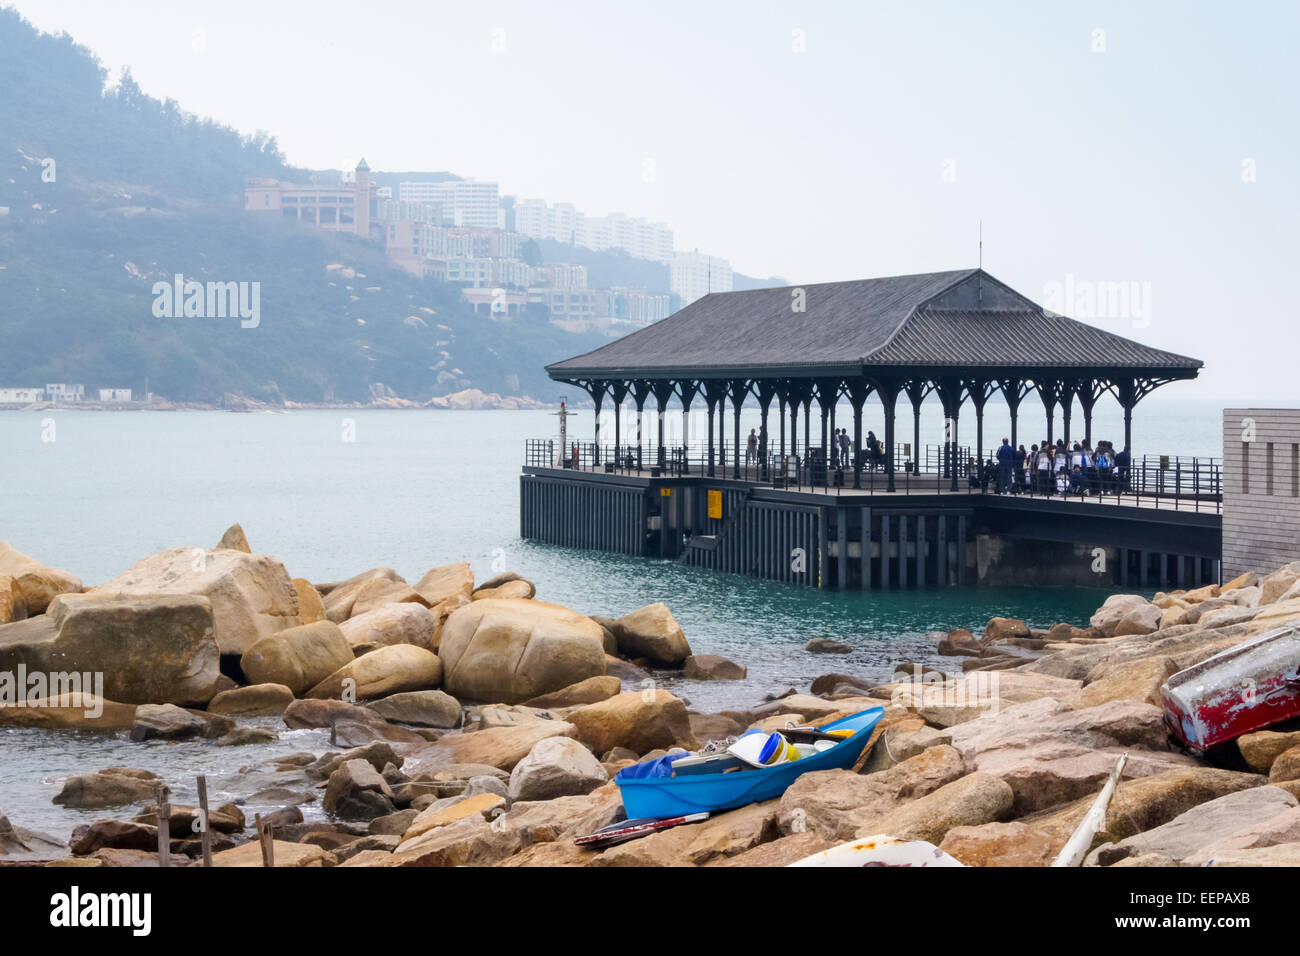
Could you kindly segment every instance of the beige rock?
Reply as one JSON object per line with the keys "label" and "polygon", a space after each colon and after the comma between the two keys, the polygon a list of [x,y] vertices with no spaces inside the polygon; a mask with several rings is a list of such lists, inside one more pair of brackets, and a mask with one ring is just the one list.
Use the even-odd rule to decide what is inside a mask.
{"label": "beige rock", "polygon": [[397,867],[420,866],[424,867],[481,866],[494,865],[516,853],[521,847],[521,837],[517,830],[493,827],[478,815],[446,826],[438,827],[402,844],[382,865]]}
{"label": "beige rock", "polygon": [[107,731],[129,729],[134,724],[137,705],[122,703],[101,698],[96,695],[73,692],[26,702],[20,707],[17,702],[0,704],[0,727],[50,729],[78,729]]}
{"label": "beige rock", "polygon": [[1234,604],[1244,607],[1258,607],[1261,603],[1261,587],[1256,586],[1234,589],[1225,589],[1221,591],[1219,598],[1230,604]]}
{"label": "beige rock", "polygon": [[458,698],[494,702],[519,703],[605,673],[605,660],[600,625],[569,609],[539,601],[484,599],[461,607],[451,614],[444,625],[438,654],[443,660],[445,688]]}
{"label": "beige rock", "polygon": [[923,840],[939,845],[950,830],[959,826],[976,826],[1010,817],[1015,797],[1011,788],[1006,782],[991,774],[976,772],[965,776],[930,793],[903,804],[883,816],[869,821],[854,836],[863,837],[884,833],[903,840]]}
{"label": "beige rock", "polygon": [[1149,605],[1148,601],[1139,595],[1129,594],[1110,595],[1090,620],[1090,626],[1100,632],[1102,636],[1109,637],[1114,635],[1120,623],[1130,612]]}
{"label": "beige rock", "polygon": [[21,605],[29,616],[44,613],[54,597],[64,593],[76,593],[82,590],[81,581],[67,572],[47,566],[12,547],[6,542],[0,541],[0,575],[10,579],[11,605],[16,606]]}
{"label": "beige rock", "polygon": [[1247,571],[1235,578],[1220,587],[1220,594],[1225,591],[1253,586],[1259,582],[1260,578],[1259,573],[1252,571]]}
{"label": "beige rock", "polygon": [[44,615],[0,627],[0,672],[12,672],[24,664],[28,673],[102,675],[103,686],[49,688],[50,697],[78,689],[97,691],[108,699],[137,704],[158,702],[191,705],[207,703],[220,689],[219,650],[214,638],[213,606],[203,597],[168,593],[119,597],[101,593],[56,595]]}
{"label": "beige rock", "polygon": [[603,754],[616,747],[624,747],[641,754],[660,748],[681,747],[692,751],[700,746],[692,733],[684,702],[664,690],[623,693],[604,701],[584,706],[570,713],[566,719],[575,727],[574,736],[598,754]]}
{"label": "beige rock", "polygon": [[310,582],[303,578],[293,578],[291,582],[298,597],[299,617],[301,623],[308,624],[327,619],[326,611],[320,593]]}
{"label": "beige rock", "polygon": [[476,817],[482,820],[489,820],[497,810],[504,811],[507,805],[505,799],[495,793],[481,793],[473,796],[457,800],[448,806],[442,807],[435,806],[421,812],[406,829],[402,836],[402,844],[398,845],[397,852],[402,851],[410,841],[434,829]]}
{"label": "beige rock", "polygon": [[502,572],[472,588],[471,598],[485,591],[490,591],[509,583],[521,582],[533,589],[526,597],[535,597],[535,589],[530,581],[515,572]]}
{"label": "beige rock", "polygon": [[538,742],[524,759],[519,762],[511,772],[508,793],[510,801],[543,801],[565,796],[584,795],[605,784],[608,779],[608,774],[597,759],[584,745],[573,739],[565,737],[548,737]]}
{"label": "beige rock", "polygon": [[416,646],[432,651],[437,648],[439,622],[433,613],[419,602],[388,603],[354,616],[338,625],[353,649],[365,646],[382,646],[404,644]]}
{"label": "beige rock", "polygon": [[1182,863],[1200,850],[1253,826],[1266,823],[1281,813],[1297,806],[1295,797],[1276,787],[1264,786],[1238,791],[1196,806],[1165,824],[1123,839],[1116,843],[1100,845],[1090,853],[1084,864],[1109,865],[1124,857],[1140,853],[1156,853]]}
{"label": "beige rock", "polygon": [[529,581],[522,579],[518,579],[505,582],[495,587],[485,587],[474,590],[471,600],[494,599],[530,599],[534,597],[536,592],[535,586]]}
{"label": "beige rock", "polygon": [[356,617],[390,604],[413,603],[427,607],[427,600],[410,585],[404,582],[394,582],[381,579],[372,579],[361,586],[356,595],[350,617]]}
{"label": "beige rock", "polygon": [[993,822],[975,826],[957,826],[948,831],[940,845],[941,849],[967,866],[978,867],[1038,867],[1050,865],[1060,848],[1052,837],[1021,822]]}
{"label": "beige rock", "polygon": [[1269,772],[1269,779],[1271,783],[1276,783],[1300,779],[1300,745],[1296,745],[1279,754],[1272,763]]}
{"label": "beige rock", "polygon": [[569,722],[556,721],[535,721],[511,727],[502,727],[457,734],[448,734],[423,748],[403,765],[403,771],[413,778],[420,773],[456,764],[485,764],[508,772],[525,757],[536,743],[545,737],[559,735],[573,737],[576,732],[575,726]]}
{"label": "beige rock", "polygon": [[1164,746],[1166,734],[1160,708],[1122,699],[1085,709],[1071,710],[1059,701],[1044,699],[1011,706],[995,715],[951,727],[952,744],[962,755],[968,768],[992,774],[1008,782],[1015,794],[1015,809],[1018,816],[1097,792],[1122,753],[1129,753],[1125,778],[1139,777],[1196,764],[1187,756],[1156,750]]}
{"label": "beige rock", "polygon": [[1148,604],[1131,609],[1118,623],[1113,632],[1114,636],[1125,636],[1133,634],[1147,634],[1159,629],[1164,611],[1154,604]]}
{"label": "beige rock", "polygon": [[857,774],[847,770],[814,771],[799,776],[780,798],[778,820],[780,831],[787,834],[813,830],[840,841],[850,840],[864,826],[909,801],[933,792],[963,777],[967,769],[960,755],[951,746],[939,745],[877,773]]}
{"label": "beige rock", "polygon": [[[1199,766],[1192,766],[1124,781],[1113,796],[1106,818],[1092,842],[1092,848],[1107,842],[1116,842],[1139,832],[1160,826],[1198,805],[1223,796],[1262,785],[1264,781],[1259,775]],[[1092,792],[1073,801],[1029,815],[1020,821],[1038,831],[1053,837],[1055,851],[1059,852],[1094,803],[1096,794]]]}
{"label": "beige rock", "polygon": [[589,678],[547,694],[540,695],[525,702],[529,706],[537,708],[555,708],[577,706],[595,703],[608,699],[620,693],[622,689],[622,683],[617,677],[606,675]]}
{"label": "beige rock", "polygon": [[252,553],[244,531],[239,523],[235,523],[225,531],[215,549],[223,549],[236,550],[245,553]]}
{"label": "beige rock", "polygon": [[347,699],[344,693],[355,694],[355,700],[368,700],[405,692],[433,689],[440,684],[442,676],[442,663],[437,654],[423,648],[408,644],[396,644],[379,648],[348,662],[309,690],[304,696],[316,699]]}
{"label": "beige rock", "polygon": [[1300,844],[1300,806],[1292,806],[1265,820],[1247,824],[1230,835],[1200,848],[1184,859],[1184,863],[1189,866],[1219,865],[1218,860],[1225,858],[1234,858],[1242,852],[1289,844]]}
{"label": "beige rock", "polygon": [[701,823],[680,826],[610,848],[592,861],[591,866],[700,866],[736,856],[777,837],[776,820],[777,801],[772,800],[721,813]]}
{"label": "beige rock", "polygon": [[341,623],[351,617],[357,596],[368,583],[376,579],[388,581],[405,583],[403,578],[390,568],[374,568],[332,586],[324,596],[323,601],[328,619],[336,623]]}
{"label": "beige rock", "polygon": [[94,809],[125,805],[154,799],[157,795],[158,788],[163,782],[159,776],[149,771],[131,768],[107,768],[100,771],[73,775],[65,779],[61,791],[53,799],[54,804],[71,808]]}
{"label": "beige rock", "polygon": [[644,658],[655,666],[671,668],[682,667],[692,652],[684,633],[665,604],[660,602],[641,608],[614,621],[612,629],[618,642],[619,650],[624,656],[635,659]]}
{"label": "beige rock", "polygon": [[1236,741],[1238,749],[1248,764],[1255,770],[1261,773],[1268,773],[1276,760],[1280,755],[1294,747],[1300,746],[1300,730],[1290,731],[1278,731],[1264,730],[1240,736]]}
{"label": "beige rock", "polygon": [[145,558],[117,577],[94,589],[93,593],[101,595],[143,595],[159,593],[201,595],[211,602],[215,640],[222,654],[241,654],[260,640],[299,624],[297,593],[283,565],[274,557],[248,554],[234,550],[208,550],[193,548],[175,548]]}
{"label": "beige rock", "polygon": [[1024,620],[1002,617],[993,617],[988,622],[983,633],[983,643],[989,644],[1012,638],[1030,638],[1030,629]]}
{"label": "beige rock", "polygon": [[1170,677],[1181,669],[1170,656],[1155,656],[1139,660],[1100,664],[1089,676],[1089,680],[1078,696],[1068,703],[1076,709],[1090,708],[1113,700],[1131,700],[1162,707],[1161,687]]}
{"label": "beige rock", "polygon": [[8,575],[0,575],[0,626],[26,617],[26,609],[17,595],[14,579]]}
{"label": "beige rock", "polygon": [[713,861],[708,865],[724,867],[783,867],[834,846],[836,841],[819,832],[807,831],[780,837],[733,856]]}
{"label": "beige rock", "polygon": [[474,578],[468,563],[460,562],[434,568],[427,572],[414,587],[425,599],[431,608],[446,606],[453,608],[469,603],[474,587]]}
{"label": "beige rock", "polygon": [[458,701],[438,689],[394,694],[369,703],[368,708],[388,721],[426,727],[441,728],[454,728],[460,726],[462,719],[462,710]]}
{"label": "beige rock", "polygon": [[683,676],[688,679],[709,680],[744,680],[747,676],[747,668],[719,655],[704,654],[702,655],[692,655],[687,658],[684,665]]}
{"label": "beige rock", "polygon": [[1274,603],[1294,585],[1300,578],[1300,573],[1288,567],[1283,567],[1264,578],[1259,584],[1260,589],[1259,604],[1265,605]]}
{"label": "beige rock", "polygon": [[354,660],[354,653],[337,624],[327,620],[291,628],[257,641],[245,651],[241,658],[241,670],[254,683],[279,683],[289,687],[296,694],[302,694]]}
{"label": "beige rock", "polygon": [[[277,868],[320,867],[336,865],[337,860],[332,853],[312,844],[274,840],[272,844],[273,865]],[[260,867],[264,866],[260,841],[255,840],[240,846],[212,854],[212,867]]]}
{"label": "beige rock", "polygon": [[208,712],[229,716],[280,716],[293,700],[294,695],[291,689],[283,684],[266,683],[241,687],[219,693],[211,701],[208,706]]}

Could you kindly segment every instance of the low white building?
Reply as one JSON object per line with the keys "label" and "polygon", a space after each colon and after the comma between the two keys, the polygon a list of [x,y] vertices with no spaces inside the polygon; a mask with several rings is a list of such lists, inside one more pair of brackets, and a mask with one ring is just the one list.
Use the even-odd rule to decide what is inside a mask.
{"label": "low white building", "polygon": [[128,388],[102,388],[98,390],[99,402],[132,402],[132,390]]}
{"label": "low white building", "polygon": [[80,384],[63,384],[46,384],[45,389],[46,398],[50,401],[55,402],[73,403],[82,401],[85,396],[85,386]]}
{"label": "low white building", "polygon": [[28,404],[42,401],[44,397],[44,390],[36,387],[9,387],[0,389],[0,404]]}

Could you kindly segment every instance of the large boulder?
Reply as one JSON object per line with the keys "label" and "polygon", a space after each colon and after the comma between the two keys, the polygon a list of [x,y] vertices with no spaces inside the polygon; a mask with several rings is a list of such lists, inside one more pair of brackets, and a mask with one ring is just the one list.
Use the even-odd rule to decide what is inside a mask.
{"label": "large boulder", "polygon": [[444,625],[438,653],[444,664],[444,683],[448,692],[459,698],[491,702],[520,703],[606,672],[601,627],[589,618],[561,606],[533,600],[485,599],[462,606],[450,615]]}
{"label": "large boulder", "polygon": [[1156,853],[1179,863],[1201,849],[1254,825],[1262,823],[1298,805],[1295,797],[1277,787],[1263,786],[1239,791],[1196,806],[1167,823],[1111,844],[1103,844],[1089,854],[1086,863],[1109,865],[1121,859],[1140,853]]}
{"label": "large boulder", "polygon": [[393,813],[395,809],[392,799],[393,793],[388,783],[372,765],[365,760],[359,758],[346,761],[329,776],[322,807],[326,812],[344,819],[360,819],[367,820]]}
{"label": "large boulder", "polygon": [[404,581],[393,582],[380,579],[373,579],[362,586],[356,595],[350,617],[356,617],[389,604],[404,603],[414,603],[427,607],[427,602],[417,591]]}
{"label": "large boulder", "polygon": [[527,756],[538,741],[551,736],[575,736],[574,724],[557,720],[535,720],[513,726],[499,727],[465,733],[448,734],[423,748],[403,764],[403,772],[414,779],[420,774],[458,764],[482,764],[508,772]]}
{"label": "large boulder", "polygon": [[427,601],[430,607],[435,609],[446,607],[453,609],[469,602],[474,588],[474,579],[469,563],[459,562],[430,569],[413,587]]}
{"label": "large boulder", "polygon": [[117,577],[93,589],[93,593],[105,595],[136,595],[161,593],[198,595],[208,598],[212,607],[214,636],[222,654],[241,654],[260,640],[300,623],[297,593],[284,566],[276,558],[229,549],[174,548],[145,558]]}
{"label": "large boulder", "polygon": [[[107,700],[92,693],[85,693],[77,691],[34,700],[26,698],[0,705],[0,727],[50,729],[80,729],[102,731],[130,729],[134,722],[137,705]],[[0,688],[4,687],[6,672],[0,675]]]}
{"label": "large boulder", "polygon": [[597,753],[603,754],[617,747],[625,747],[639,754],[662,748],[681,747],[690,750],[697,749],[699,745],[691,730],[690,720],[683,702],[666,690],[626,692],[600,702],[580,707],[565,718],[576,728],[575,737]]}
{"label": "large boulder", "polygon": [[1051,837],[1019,821],[1005,823],[992,822],[974,826],[957,826],[948,830],[939,848],[967,866],[980,867],[1036,867],[1049,865],[1060,850]]}
{"label": "large boulder", "polygon": [[368,700],[403,692],[433,689],[442,681],[442,663],[438,656],[430,651],[410,644],[396,644],[379,648],[347,663],[314,686],[304,695],[309,698],[324,699],[346,699],[353,693],[356,700]]}
{"label": "large boulder", "polygon": [[236,550],[245,553],[252,553],[244,531],[239,523],[235,523],[224,532],[216,547],[218,549]]}
{"label": "large boulder", "polygon": [[589,793],[607,782],[608,774],[596,757],[580,742],[567,737],[553,736],[539,741],[524,759],[512,769],[508,791],[510,801],[535,801]]}
{"label": "large boulder", "polygon": [[426,739],[417,733],[389,723],[367,707],[340,700],[311,699],[296,700],[285,709],[282,719],[289,729],[330,728],[339,745],[359,747],[379,740],[425,745]]}
{"label": "large boulder", "polygon": [[220,692],[208,703],[208,712],[235,717],[268,716],[281,716],[294,699],[293,691],[283,684],[269,683],[261,683]]}
{"label": "large boulder", "polygon": [[708,680],[744,680],[747,676],[747,668],[719,655],[702,654],[689,656],[685,661],[683,676],[689,679]]}
{"label": "large boulder", "polygon": [[302,578],[293,578],[292,583],[298,598],[299,614],[299,619],[301,623],[305,624],[327,619],[325,608],[320,592],[308,581]]}
{"label": "large boulder", "polygon": [[1117,700],[1082,710],[1072,710],[1058,700],[1045,698],[1007,707],[997,714],[959,724],[950,729],[952,745],[961,753],[969,768],[992,774],[1008,782],[1015,794],[1017,817],[1099,791],[1121,754],[1130,752],[1124,773],[1126,780],[1197,764],[1188,756],[1161,751],[1166,737],[1160,708],[1129,700]]}
{"label": "large boulder", "polygon": [[1079,709],[1096,706],[1114,700],[1131,700],[1162,707],[1161,686],[1180,669],[1171,656],[1159,655],[1134,661],[1122,661],[1098,665],[1091,674],[1083,690],[1069,703]]}
{"label": "large boulder", "polygon": [[53,799],[54,804],[70,808],[95,809],[125,805],[155,799],[163,779],[149,771],[131,768],[107,768],[101,771],[73,775],[66,778],[60,791]]}
{"label": "large boulder", "polygon": [[[1160,826],[1200,804],[1234,793],[1263,785],[1265,779],[1258,775],[1195,765],[1126,781],[1115,791],[1105,818],[1092,843],[1094,847],[1101,843],[1118,841],[1134,834]],[[1031,814],[1021,820],[1037,832],[1051,835],[1056,851],[1063,846],[1095,802],[1096,793],[1090,793],[1070,802]]]}
{"label": "large boulder", "polygon": [[1260,773],[1268,773],[1278,757],[1292,748],[1300,746],[1300,730],[1283,731],[1269,730],[1262,730],[1239,737],[1236,742],[1241,755],[1253,769]]}
{"label": "large boulder", "polygon": [[354,649],[402,644],[412,645],[432,651],[437,649],[439,621],[427,607],[417,602],[400,602],[382,605],[372,610],[357,614],[340,624],[343,634]]}
{"label": "large boulder", "polygon": [[0,541],[0,578],[10,578],[8,588],[12,609],[19,606],[25,609],[25,614],[32,615],[43,613],[58,594],[81,592],[82,585],[79,579],[65,571],[49,567],[14,548],[6,542]]}
{"label": "large boulder", "polygon": [[345,621],[352,616],[357,596],[368,583],[374,580],[405,583],[404,579],[395,571],[389,568],[374,568],[341,582],[322,588],[325,592],[322,600],[328,619],[337,623]]}
{"label": "large boulder", "polygon": [[990,774],[976,772],[965,776],[926,795],[905,803],[881,817],[869,820],[855,835],[860,838],[882,833],[904,840],[923,840],[939,845],[951,829],[960,826],[976,826],[1005,819],[1011,815],[1014,799],[1011,787],[1004,781]]}
{"label": "large boulder", "polygon": [[1271,765],[1269,773],[1269,779],[1272,784],[1300,779],[1300,745],[1296,745],[1278,755]]}
{"label": "large boulder", "polygon": [[617,641],[620,653],[629,658],[644,658],[655,666],[669,668],[681,668],[692,652],[687,639],[666,605],[660,602],[646,606],[613,621],[611,627]]}
{"label": "large boulder", "polygon": [[294,627],[258,640],[243,653],[239,665],[252,683],[278,683],[289,687],[296,696],[302,694],[354,660],[354,653],[338,625],[326,620]]}
{"label": "large boulder", "polygon": [[577,706],[594,703],[611,698],[622,691],[622,683],[619,678],[611,675],[603,675],[586,679],[547,694],[525,701],[526,706],[544,709]]}
{"label": "large boulder", "polygon": [[396,693],[374,701],[367,705],[369,709],[388,721],[422,727],[449,729],[459,727],[462,721],[462,708],[456,699],[439,690],[420,690],[416,691]]}
{"label": "large boulder", "polygon": [[932,747],[885,770],[874,773],[858,774],[848,770],[816,771],[799,776],[780,798],[779,825],[783,833],[815,831],[840,841],[852,839],[859,830],[910,800],[921,797],[962,778],[966,771],[964,761],[953,747],[942,745]]}
{"label": "large boulder", "polygon": [[1141,608],[1153,605],[1140,595],[1132,594],[1117,594],[1110,596],[1090,619],[1090,626],[1105,637],[1113,636],[1122,620],[1131,613]]}
{"label": "large boulder", "polygon": [[214,609],[205,597],[176,594],[160,594],[120,597],[100,593],[58,595],[44,615],[0,627],[0,671],[14,671],[20,666],[49,675],[102,676],[103,686],[51,689],[51,696],[78,689],[97,692],[112,700],[127,703],[169,703],[188,705],[207,703],[221,687],[219,650],[214,638]]}

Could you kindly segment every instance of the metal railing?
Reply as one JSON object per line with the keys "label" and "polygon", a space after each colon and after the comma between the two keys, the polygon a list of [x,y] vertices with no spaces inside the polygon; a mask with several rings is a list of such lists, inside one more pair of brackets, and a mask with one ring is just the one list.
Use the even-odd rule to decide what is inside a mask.
{"label": "metal railing", "polygon": [[[894,477],[894,495],[965,494],[969,495],[1002,494],[1032,498],[1081,501],[1219,513],[1222,500],[1222,462],[1219,458],[1145,455],[1124,465],[1059,473],[1057,459],[1045,472],[1033,467],[1013,467],[1005,484],[992,458],[979,467],[966,446],[959,446],[955,464],[956,477],[943,471],[945,446],[936,443],[921,449],[919,472],[902,459]],[[526,440],[525,465],[531,468],[558,468],[631,475],[712,477],[761,484],[792,491],[875,495],[888,493],[888,476],[882,456],[864,454],[856,488],[852,460],[833,454],[824,458],[819,447],[803,448],[797,453],[759,455],[742,445],[738,461],[734,443],[715,444],[711,473],[707,446],[682,446],[660,449],[651,445],[615,446],[573,441],[564,455],[555,439]]]}

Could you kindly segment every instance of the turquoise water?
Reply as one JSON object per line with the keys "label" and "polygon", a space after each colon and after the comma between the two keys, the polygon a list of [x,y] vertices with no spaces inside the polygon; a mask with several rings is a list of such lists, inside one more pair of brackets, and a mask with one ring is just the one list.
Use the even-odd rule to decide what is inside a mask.
{"label": "turquoise water", "polygon": [[[518,482],[525,439],[555,436],[558,420],[549,412],[466,411],[122,412],[0,412],[0,538],[45,562],[68,569],[90,585],[117,575],[140,558],[167,547],[214,545],[229,523],[241,522],[254,549],[279,556],[293,575],[324,582],[385,565],[413,580],[438,564],[467,559],[480,579],[507,568],[534,580],[540,597],[589,613],[620,615],[655,600],[667,602],[697,652],[718,652],[749,667],[744,682],[699,682],[664,677],[664,684],[702,710],[754,707],[767,694],[806,685],[824,671],[847,672],[885,679],[900,661],[940,663],[927,632],[961,626],[978,630],[994,614],[1023,617],[1035,625],[1084,620],[1106,596],[1104,590],[1077,588],[955,588],[891,593],[821,592],[690,569],[674,563],[583,552],[522,542],[518,535]],[[18,825],[65,835],[85,816],[49,804],[64,775],[79,770],[126,764],[167,772],[183,802],[193,773],[209,772],[219,793],[228,790],[218,781],[271,754],[324,749],[323,734],[297,731],[272,748],[215,748],[205,744],[132,744],[126,738],[11,731],[0,735],[0,807]],[[1220,405],[1151,400],[1137,421],[1134,438],[1156,452],[1217,455]],[[854,647],[849,655],[812,655],[802,648],[815,636],[832,637]],[[922,441],[939,440],[943,426],[936,409],[927,409]],[[590,435],[591,412],[580,413],[570,423],[572,435]]]}
{"label": "turquoise water", "polygon": [[[699,684],[680,690],[701,706],[752,702],[768,692],[806,683],[821,670],[852,668],[886,674],[890,662],[932,654],[925,632],[959,626],[978,628],[994,613],[1022,616],[1038,625],[1085,618],[1105,596],[1101,591],[1075,588],[957,589],[889,594],[821,593],[688,569],[674,563],[619,557],[526,543],[518,537],[518,476],[525,439],[555,435],[558,418],[546,411],[480,411],[108,412],[0,412],[0,537],[27,553],[77,574],[89,585],[108,579],[148,554],[173,546],[213,545],[230,522],[241,522],[254,548],[280,557],[293,575],[319,582],[342,578],[374,566],[391,566],[412,581],[434,565],[468,559],[480,580],[504,567],[535,580],[541,597],[590,613],[617,615],[659,599],[670,605],[697,651],[721,653],[749,666],[751,678],[744,686]],[[1135,446],[1154,452],[1213,455],[1219,444],[1220,404],[1151,398],[1135,421]],[[856,647],[848,660],[810,655],[800,650],[811,636],[832,636]],[[940,438],[942,423],[931,404],[923,421],[923,442]],[[591,435],[591,412],[570,419],[570,435]],[[1108,434],[1109,418],[1099,414],[1095,436]],[[990,408],[986,437],[1002,429]]]}

